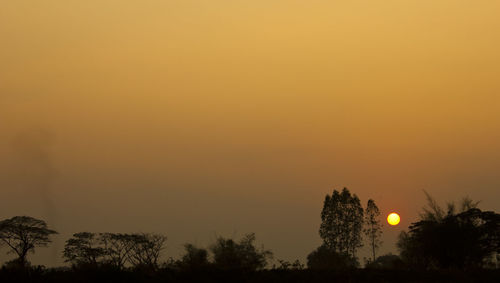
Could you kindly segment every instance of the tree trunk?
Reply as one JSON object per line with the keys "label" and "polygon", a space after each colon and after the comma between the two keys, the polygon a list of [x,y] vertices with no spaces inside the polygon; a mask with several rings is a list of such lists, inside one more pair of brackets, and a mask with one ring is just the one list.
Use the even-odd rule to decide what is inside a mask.
{"label": "tree trunk", "polygon": [[27,252],[24,252],[20,254],[18,260],[18,264],[19,262],[20,267],[25,268],[27,266],[27,262],[26,258],[27,256]]}
{"label": "tree trunk", "polygon": [[375,243],[373,240],[372,245],[373,258],[373,262],[375,262],[376,258],[375,249]]}

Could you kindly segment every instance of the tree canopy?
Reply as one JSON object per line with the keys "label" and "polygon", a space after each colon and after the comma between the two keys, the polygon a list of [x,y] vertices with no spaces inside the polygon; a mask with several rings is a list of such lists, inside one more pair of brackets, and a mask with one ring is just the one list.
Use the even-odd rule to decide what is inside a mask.
{"label": "tree canopy", "polygon": [[209,248],[213,254],[214,266],[221,269],[234,270],[234,269],[247,270],[258,270],[264,268],[267,264],[268,259],[272,258],[272,252],[263,248],[257,248],[254,243],[256,238],[254,232],[246,235],[238,242],[236,242],[232,239],[226,239],[222,237],[217,238],[216,242]]}
{"label": "tree canopy", "polygon": [[364,218],[365,224],[364,222],[365,227],[363,231],[369,243],[372,253],[372,261],[376,261],[376,251],[382,243],[381,239],[382,231],[382,226],[379,218],[380,214],[379,208],[378,208],[373,199],[368,199],[367,206],[365,210]]}
{"label": "tree canopy", "polygon": [[326,195],[321,214],[321,224],[319,233],[326,247],[340,254],[344,253],[352,257],[356,257],[356,250],[362,246],[362,237],[361,233],[363,225],[363,209],[356,194],[351,195],[348,189],[344,188],[341,193],[336,190],[330,195]]}
{"label": "tree canopy", "polygon": [[209,265],[208,256],[208,251],[203,248],[199,248],[192,244],[184,244],[185,252],[178,264],[182,269],[195,270],[199,270],[205,268]]}
{"label": "tree canopy", "polygon": [[357,267],[358,263],[356,259],[350,256],[345,253],[340,253],[332,249],[325,245],[322,245],[309,254],[307,258],[307,264],[308,268],[312,269],[323,270],[343,270]]}
{"label": "tree canopy", "polygon": [[0,222],[0,241],[10,248],[10,253],[15,253],[18,257],[17,262],[18,260],[19,265],[24,266],[27,264],[27,256],[29,252],[34,252],[36,247],[46,247],[51,241],[50,236],[57,233],[56,231],[49,229],[45,221],[27,216],[16,216],[9,219],[4,220]]}
{"label": "tree canopy", "polygon": [[421,215],[421,220],[410,225],[408,232],[402,232],[399,237],[397,245],[402,258],[409,267],[417,269],[473,269],[483,267],[492,254],[500,253],[500,214],[490,211],[482,211],[476,207],[478,203],[466,198],[462,199],[461,212],[457,213],[454,205],[448,204],[448,210],[446,214],[427,193],[428,206]]}
{"label": "tree canopy", "polygon": [[86,232],[82,232],[73,235],[73,237],[67,240],[63,254],[67,262],[71,262],[76,267],[95,267],[105,265],[110,265],[120,269],[124,268],[126,264],[136,268],[141,268],[156,269],[159,265],[159,260],[166,240],[165,236],[157,234],[146,234],[148,233],[135,234],[102,233],[98,234]]}

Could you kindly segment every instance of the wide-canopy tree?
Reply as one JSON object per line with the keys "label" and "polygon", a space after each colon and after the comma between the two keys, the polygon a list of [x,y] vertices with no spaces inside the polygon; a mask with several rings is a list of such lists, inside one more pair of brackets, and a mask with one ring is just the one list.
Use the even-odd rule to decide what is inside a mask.
{"label": "wide-canopy tree", "polygon": [[15,253],[18,257],[17,261],[21,266],[25,266],[27,263],[27,256],[29,252],[34,252],[35,247],[44,247],[51,243],[50,236],[57,233],[56,231],[49,229],[45,221],[27,216],[16,216],[6,220],[0,221],[0,242],[10,248],[9,253]]}

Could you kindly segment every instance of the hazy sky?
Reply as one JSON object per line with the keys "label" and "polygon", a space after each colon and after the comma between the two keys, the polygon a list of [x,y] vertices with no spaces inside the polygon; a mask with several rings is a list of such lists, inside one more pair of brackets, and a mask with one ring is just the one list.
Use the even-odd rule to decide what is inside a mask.
{"label": "hazy sky", "polygon": [[382,252],[395,252],[395,236],[415,220],[424,201],[423,188],[442,202],[467,196],[481,201],[481,209],[500,211],[500,24],[499,1],[431,0],[367,1],[229,0],[193,1],[71,0],[17,1],[0,0],[0,200],[0,219],[25,214],[45,219],[62,234],[53,247],[33,256],[34,263],[60,264],[60,251],[70,234],[82,231],[103,232],[159,232],[168,235],[166,257],[180,257],[183,242],[207,245],[218,235],[237,238],[248,232],[256,232],[258,241],[274,251],[276,259],[301,260],[321,242],[318,233],[323,197],[335,188],[347,187],[365,202],[373,197],[385,215],[394,210],[402,215],[402,224],[395,228],[385,227]]}

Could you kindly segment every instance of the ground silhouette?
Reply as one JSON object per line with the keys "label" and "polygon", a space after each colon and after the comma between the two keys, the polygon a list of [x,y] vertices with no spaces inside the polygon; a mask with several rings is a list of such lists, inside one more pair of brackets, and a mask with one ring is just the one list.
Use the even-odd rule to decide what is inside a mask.
{"label": "ground silhouette", "polygon": [[[50,236],[58,232],[49,229],[45,221],[26,216],[17,216],[0,222],[0,241],[9,253],[14,253],[17,257],[3,264],[0,273],[0,282],[205,282],[434,282],[498,282],[500,271],[498,263],[500,251],[500,215],[492,211],[481,211],[477,203],[465,197],[458,205],[450,202],[445,210],[426,192],[428,202],[420,216],[419,220],[408,227],[408,231],[402,232],[397,244],[401,255],[388,254],[376,257],[376,250],[381,232],[378,206],[370,199],[363,210],[360,199],[345,188],[325,197],[321,214],[322,222],[318,231],[324,242],[307,256],[307,267],[299,261],[292,262],[276,259],[272,265],[272,251],[256,245],[256,234],[250,233],[238,240],[219,237],[206,248],[187,243],[180,259],[161,260],[167,237],[161,234],[141,233],[128,234],[79,232],[67,240],[62,256],[69,265],[57,268],[30,265],[27,255],[38,247],[44,247],[51,243]],[[361,244],[362,234],[367,238],[373,257],[360,266],[356,253]]]}

